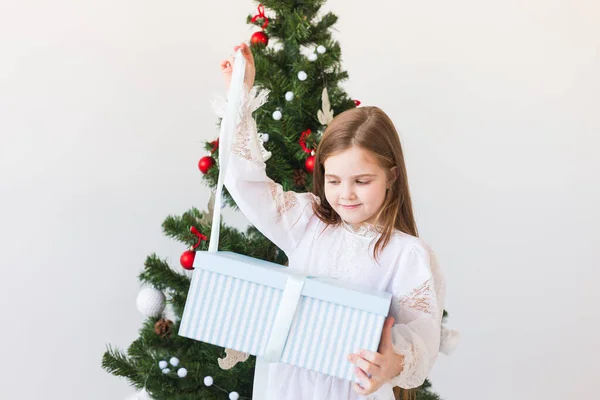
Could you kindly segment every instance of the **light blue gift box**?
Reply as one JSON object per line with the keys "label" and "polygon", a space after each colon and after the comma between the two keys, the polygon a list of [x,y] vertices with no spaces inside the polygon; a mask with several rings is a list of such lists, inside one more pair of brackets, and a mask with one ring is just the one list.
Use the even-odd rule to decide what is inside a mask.
{"label": "light blue gift box", "polygon": [[351,381],[357,381],[353,371],[355,366],[346,359],[348,355],[358,349],[378,350],[384,321],[390,309],[391,294],[386,292],[370,292],[346,282],[330,278],[320,278],[296,274],[278,264],[231,252],[213,251],[201,251],[196,253],[193,276],[179,331],[179,335],[215,345],[240,351],[264,358],[269,362],[282,362]]}

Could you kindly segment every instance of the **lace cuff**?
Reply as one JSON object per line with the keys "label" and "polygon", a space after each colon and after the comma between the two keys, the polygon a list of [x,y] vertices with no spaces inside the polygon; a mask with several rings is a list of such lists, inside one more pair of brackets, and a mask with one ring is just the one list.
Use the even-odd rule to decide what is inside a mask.
{"label": "lace cuff", "polygon": [[[256,86],[249,90],[247,85],[244,85],[244,88],[242,96],[242,102],[240,113],[243,114],[250,114],[255,111],[267,102],[270,91],[267,89],[261,89],[259,92]],[[219,117],[224,118],[227,107],[227,101],[221,94],[215,93],[212,100],[210,102],[213,110]]]}
{"label": "lace cuff", "polygon": [[[236,128],[231,149],[231,153],[254,162],[259,165],[264,166],[264,162],[268,160],[272,154],[264,148],[263,138],[268,137],[266,134],[257,133],[256,123],[252,117],[252,113],[265,104],[268,100],[269,89],[263,89],[259,90],[256,86],[250,90],[244,85],[239,113],[238,125]],[[218,94],[215,94],[211,104],[213,111],[222,119],[225,115],[227,107],[227,100]]]}
{"label": "lace cuff", "polygon": [[[429,369],[426,357],[422,358],[427,352],[425,345],[411,330],[408,326],[401,324],[397,324],[392,329],[393,346],[396,353],[404,356],[403,369],[399,375],[390,380],[390,384],[407,389],[418,387],[423,383]],[[413,339],[408,341],[406,337]]]}

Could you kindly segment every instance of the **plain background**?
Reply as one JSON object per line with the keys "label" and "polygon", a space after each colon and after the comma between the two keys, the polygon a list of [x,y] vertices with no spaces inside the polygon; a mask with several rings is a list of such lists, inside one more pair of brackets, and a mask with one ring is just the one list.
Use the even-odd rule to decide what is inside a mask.
{"label": "plain background", "polygon": [[[391,116],[401,134],[420,234],[438,254],[448,280],[449,327],[462,331],[462,342],[452,357],[441,355],[431,375],[435,390],[446,400],[596,398],[600,332],[597,249],[599,244],[600,164],[597,154],[600,143],[600,4],[591,0],[416,1],[410,2],[329,0],[324,8],[340,16],[334,33],[342,48],[342,66],[351,75],[343,88],[364,105],[378,105]],[[162,235],[160,224],[168,214],[180,214],[193,206],[204,210],[210,193],[195,164],[205,154],[203,143],[217,137],[216,117],[208,105],[213,93],[224,93],[218,63],[231,54],[233,45],[249,39],[253,29],[244,23],[247,15],[255,13],[257,4],[246,0],[200,1],[1,1],[0,10],[0,251],[3,317],[1,326],[0,399],[122,399],[134,391],[126,383],[99,368],[106,343],[125,348],[136,338],[143,319],[135,304],[143,261],[152,251],[169,260],[176,270],[183,246]],[[227,209],[223,211],[228,224],[245,227],[244,217]]]}

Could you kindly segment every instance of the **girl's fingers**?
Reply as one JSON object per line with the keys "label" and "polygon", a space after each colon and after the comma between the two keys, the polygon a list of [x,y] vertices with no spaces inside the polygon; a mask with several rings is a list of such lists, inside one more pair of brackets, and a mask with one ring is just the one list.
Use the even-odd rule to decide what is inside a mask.
{"label": "girl's fingers", "polygon": [[234,46],[234,54],[230,56],[229,60],[223,60],[221,63],[221,67],[223,70],[232,69],[233,67],[235,52],[241,49],[243,55],[248,62],[253,66],[253,59],[252,54],[250,49],[246,43],[242,43],[239,45]]}
{"label": "girl's fingers", "polygon": [[227,60],[223,60],[221,63],[221,67],[223,68],[227,68],[232,66],[234,61],[234,59],[232,56],[231,58]]}
{"label": "girl's fingers", "polygon": [[359,393],[364,395],[368,393],[369,385],[369,377],[359,368],[355,368],[355,373],[360,382],[360,385],[355,382],[354,381],[355,389],[355,390]]}
{"label": "girl's fingers", "polygon": [[379,373],[380,367],[377,365],[372,363],[360,357],[356,359],[355,365],[358,367],[363,371],[371,375],[378,375]]}
{"label": "girl's fingers", "polygon": [[242,43],[239,45],[234,46],[234,52],[237,52],[240,48],[242,51],[242,53],[248,61],[252,61],[251,57],[251,53],[250,49],[246,43]]}
{"label": "girl's fingers", "polygon": [[361,386],[355,382],[353,384],[353,390],[357,393],[364,396],[367,395],[367,391]]}
{"label": "girl's fingers", "polygon": [[380,355],[379,353],[375,353],[367,350],[360,350],[359,355],[363,358],[371,363],[375,364],[377,367],[381,366],[383,360],[382,360]]}

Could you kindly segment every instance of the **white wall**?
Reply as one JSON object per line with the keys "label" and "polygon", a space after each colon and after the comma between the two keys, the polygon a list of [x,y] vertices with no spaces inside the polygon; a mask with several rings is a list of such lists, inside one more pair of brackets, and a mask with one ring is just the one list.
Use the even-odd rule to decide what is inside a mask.
{"label": "white wall", "polygon": [[[600,81],[600,6],[591,0],[407,2],[330,0],[325,7],[340,16],[336,36],[343,47],[343,65],[352,78],[344,85],[350,95],[368,105],[378,105],[390,114],[401,132],[421,235],[438,253],[447,276],[450,325],[463,331],[463,343],[452,357],[441,356],[431,378],[445,400],[595,398],[600,329],[597,258],[599,213]],[[251,36],[244,17],[257,9],[252,1],[51,1],[0,2],[0,256],[3,315],[1,327],[0,399],[120,399],[132,392],[125,382],[102,371],[99,364],[107,342],[125,348],[136,336],[143,318],[136,310],[137,276],[148,253],[156,252],[177,267],[182,246],[162,236],[160,225],[165,216],[206,205],[208,190],[202,183],[195,163],[203,155],[202,142],[216,137],[215,118],[208,104],[212,92],[222,91],[218,65],[235,44]],[[228,211],[224,213],[229,222],[242,228],[246,220]]]}

